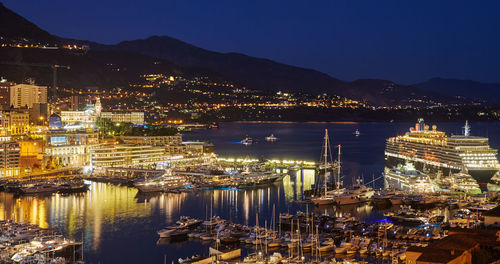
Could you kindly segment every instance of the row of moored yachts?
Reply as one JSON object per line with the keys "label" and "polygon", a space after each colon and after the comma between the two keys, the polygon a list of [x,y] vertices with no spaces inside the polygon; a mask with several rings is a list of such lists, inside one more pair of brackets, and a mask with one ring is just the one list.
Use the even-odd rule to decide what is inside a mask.
{"label": "row of moored yachts", "polygon": [[285,175],[284,173],[278,173],[271,170],[256,170],[234,171],[228,171],[209,169],[186,171],[178,171],[166,170],[165,173],[156,177],[143,178],[134,182],[134,187],[145,193],[154,192],[174,192],[192,189],[193,188],[236,188],[241,189],[262,187],[268,185],[281,181]]}
{"label": "row of moored yachts", "polygon": [[54,234],[54,230],[39,227],[28,223],[21,223],[10,221],[0,221],[0,263],[70,263],[68,262],[76,263],[83,262],[79,253],[82,243],[59,236]]}
{"label": "row of moored yachts", "polygon": [[6,180],[0,182],[0,191],[11,192],[11,193],[31,195],[29,194],[40,194],[63,193],[73,193],[84,192],[88,190],[88,185],[84,183],[82,179],[76,179],[66,180],[62,178],[57,179],[35,179],[27,180],[23,179],[15,180]]}

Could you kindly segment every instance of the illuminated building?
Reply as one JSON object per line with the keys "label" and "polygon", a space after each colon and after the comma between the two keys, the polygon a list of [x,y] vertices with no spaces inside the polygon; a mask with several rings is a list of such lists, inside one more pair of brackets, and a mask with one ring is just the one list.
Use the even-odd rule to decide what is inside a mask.
{"label": "illuminated building", "polygon": [[45,144],[44,144],[43,140],[38,140],[28,139],[26,140],[19,140],[18,143],[20,147],[20,164],[21,168],[30,168],[28,169],[41,168],[42,166],[42,162]]}
{"label": "illuminated building", "polygon": [[10,105],[16,108],[26,107],[30,108],[36,103],[47,103],[47,86],[40,86],[29,84],[19,84],[10,87]]}
{"label": "illuminated building", "polygon": [[94,110],[90,109],[86,109],[88,110],[80,111],[61,111],[60,115],[63,126],[72,125],[78,125],[82,127],[83,128],[90,128],[95,126],[96,118],[95,113],[94,115]]}
{"label": "illuminated building", "polygon": [[144,167],[157,165],[156,163],[164,161],[168,159],[164,147],[146,145],[124,144],[102,144],[91,149],[91,165],[94,167]]}
{"label": "illuminated building", "polygon": [[117,123],[126,123],[139,124],[143,124],[144,122],[144,112],[101,112],[100,118],[110,119],[112,122]]}
{"label": "illuminated building", "polygon": [[26,109],[12,109],[8,111],[0,111],[0,133],[3,135],[21,135],[26,133],[29,129],[29,111]]}
{"label": "illuminated building", "polygon": [[20,148],[18,142],[0,142],[0,178],[11,177],[16,177],[20,175]]}
{"label": "illuminated building", "polygon": [[120,136],[119,139],[125,143],[128,144],[140,144],[156,146],[177,145],[181,145],[182,143],[182,136],[183,135],[179,134],[178,135],[168,136]]}
{"label": "illuminated building", "polygon": [[13,84],[15,83],[4,81],[6,80],[0,80],[0,105],[6,106],[10,106],[10,87],[16,84]]}
{"label": "illuminated building", "polygon": [[90,103],[81,111],[61,111],[61,119],[64,126],[77,126],[81,128],[92,128],[94,127],[98,117],[108,119],[115,123],[123,123],[144,124],[144,112],[101,112],[102,108],[100,98],[97,98],[95,105]]}
{"label": "illuminated building", "polygon": [[403,164],[407,161],[414,163],[417,169],[434,173],[441,171],[443,175],[447,175],[458,172],[464,169],[480,184],[486,184],[499,170],[499,163],[497,157],[498,150],[490,148],[488,138],[472,136],[469,135],[469,127],[466,123],[464,135],[457,135],[447,136],[444,132],[438,131],[434,125],[431,131],[424,123],[422,118],[417,125],[404,135],[387,139],[385,154],[386,164],[390,169],[398,165],[396,164]]}
{"label": "illuminated building", "polygon": [[68,132],[64,130],[53,130],[47,133],[47,145],[45,148],[45,154],[43,158],[43,162],[45,166],[54,167],[67,167],[86,166],[90,164],[90,149],[98,144],[98,134],[93,132],[89,133],[83,132]]}
{"label": "illuminated building", "polygon": [[166,147],[166,151],[168,155],[175,156],[179,155],[188,156],[195,156],[207,153],[212,153],[214,152],[214,148],[213,144],[204,142],[183,142],[182,144],[178,145],[167,145]]}
{"label": "illuminated building", "polygon": [[211,153],[215,150],[213,144],[208,143],[204,142],[182,142],[182,134],[170,136],[120,136],[119,139],[127,144],[147,145],[156,146],[160,146],[164,147],[167,155],[174,156],[182,155],[183,156],[187,156],[200,155],[206,153]]}

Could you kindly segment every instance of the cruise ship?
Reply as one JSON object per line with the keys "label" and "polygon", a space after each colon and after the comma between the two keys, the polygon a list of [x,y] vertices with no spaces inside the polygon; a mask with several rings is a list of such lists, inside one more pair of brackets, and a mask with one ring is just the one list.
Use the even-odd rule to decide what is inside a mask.
{"label": "cruise ship", "polygon": [[386,140],[385,160],[387,168],[394,168],[401,164],[409,162],[413,163],[417,170],[422,171],[431,176],[439,174],[448,175],[464,171],[470,174],[480,185],[484,187],[490,182],[493,177],[497,178],[499,174],[499,162],[497,158],[498,150],[490,148],[488,138],[484,137],[471,136],[468,122],[466,122],[463,135],[455,135],[447,136],[445,132],[439,131],[434,124],[431,129],[425,124],[423,119],[419,119],[415,126],[409,129],[411,130],[403,135],[390,138]]}

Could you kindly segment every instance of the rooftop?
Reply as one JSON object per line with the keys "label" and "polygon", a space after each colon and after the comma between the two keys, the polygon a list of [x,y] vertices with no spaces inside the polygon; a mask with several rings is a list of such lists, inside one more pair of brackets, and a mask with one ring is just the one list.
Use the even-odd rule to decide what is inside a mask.
{"label": "rooftop", "polygon": [[483,216],[500,217],[500,205],[484,213]]}

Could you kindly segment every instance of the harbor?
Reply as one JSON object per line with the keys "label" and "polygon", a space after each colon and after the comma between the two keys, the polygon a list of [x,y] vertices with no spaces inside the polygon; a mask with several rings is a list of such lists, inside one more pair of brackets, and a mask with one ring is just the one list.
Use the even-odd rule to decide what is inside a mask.
{"label": "harbor", "polygon": [[[389,263],[404,263],[409,256],[419,250],[423,253],[432,243],[452,241],[465,230],[491,232],[483,215],[494,209],[498,202],[495,193],[483,191],[477,193],[461,190],[445,191],[436,188],[431,192],[390,188],[384,189],[383,139],[379,145],[383,152],[372,153],[368,151],[373,140],[365,136],[371,130],[362,127],[360,136],[352,135],[354,124],[328,126],[332,156],[325,165],[321,151],[324,146],[324,125],[305,126],[315,133],[305,142],[288,139],[271,125],[267,128],[281,140],[272,142],[263,140],[249,146],[221,142],[213,139],[217,155],[197,163],[183,162],[172,168],[132,168],[114,167],[102,174],[96,173],[67,178],[66,181],[80,179],[87,189],[80,192],[66,193],[55,191],[30,195],[11,191],[0,192],[1,220],[12,220],[54,229],[68,238],[83,242],[84,261],[89,263],[127,261],[138,262],[145,260],[155,263],[174,263],[202,261],[243,262],[260,262]],[[354,202],[318,204],[313,203],[314,195],[323,195],[326,186],[328,194],[355,197]],[[263,175],[268,180],[279,174],[277,181],[251,185],[242,179],[257,179]],[[103,252],[112,252],[129,247],[129,252],[108,256]],[[179,222],[196,223],[188,228],[178,229]],[[307,149],[304,145],[315,145],[310,152],[302,152],[296,150]],[[174,235],[161,238],[160,229]],[[368,157],[377,167],[362,162]],[[45,181],[60,186],[63,180]],[[379,138],[395,134],[393,128]],[[338,144],[342,145],[339,164],[338,157]],[[160,183],[151,188],[143,188],[151,183]],[[203,137],[199,132],[189,137]],[[282,149],[287,151],[280,155],[275,155]],[[231,235],[240,235],[237,242]],[[253,138],[265,138],[259,136],[252,132]],[[309,153],[303,157],[294,153]],[[290,143],[296,151],[290,152]],[[363,197],[353,191],[365,193]],[[41,179],[29,179],[32,183]]]}

